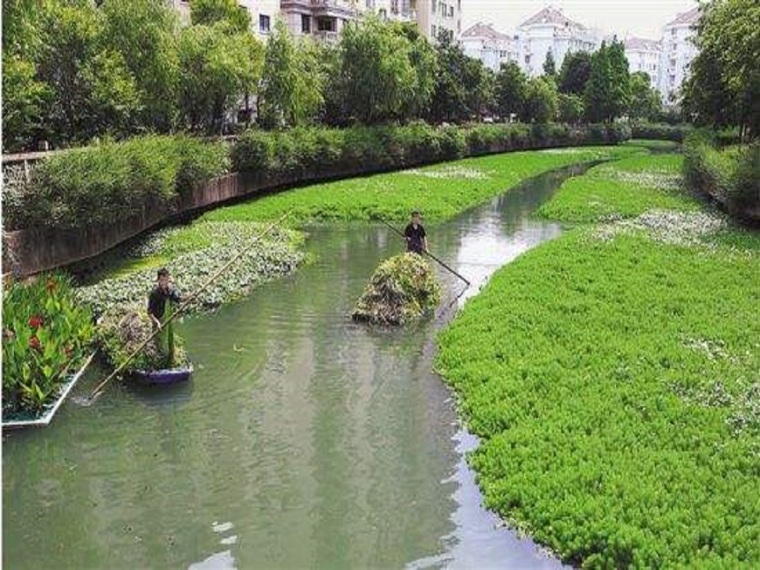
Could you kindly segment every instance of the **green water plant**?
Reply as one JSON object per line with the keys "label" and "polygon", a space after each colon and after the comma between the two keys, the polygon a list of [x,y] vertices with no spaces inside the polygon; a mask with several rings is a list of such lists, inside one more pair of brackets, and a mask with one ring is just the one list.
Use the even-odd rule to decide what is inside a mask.
{"label": "green water plant", "polygon": [[[590,568],[659,567],[757,567],[760,563],[757,491],[760,463],[757,444],[760,433],[760,317],[758,313],[760,246],[757,236],[708,211],[695,211],[689,199],[679,200],[671,187],[650,182],[647,198],[636,211],[661,198],[672,200],[670,209],[626,214],[627,192],[641,192],[642,184],[627,182],[633,187],[603,194],[610,211],[632,216],[628,219],[580,227],[525,254],[495,274],[482,293],[473,299],[439,337],[440,349],[436,366],[457,394],[460,410],[470,430],[480,438],[480,446],[471,456],[487,506],[574,565]],[[546,209],[571,219],[599,220],[587,199],[600,176],[667,174],[676,159],[648,156],[605,165],[580,178],[570,190],[563,188]],[[568,192],[585,197],[572,209],[563,207]]]}
{"label": "green water plant", "polygon": [[422,208],[427,221],[442,221],[495,196],[531,177],[551,170],[578,163],[628,156],[646,151],[638,147],[582,147],[540,151],[520,152],[459,160],[443,164],[307,186],[253,200],[237,205],[218,209],[205,215],[205,219],[217,221],[261,221],[277,219],[286,212],[291,212],[290,220],[297,222],[325,222],[341,220],[390,220],[406,218],[412,209]]}
{"label": "green water plant", "polygon": [[90,310],[77,302],[69,279],[61,274],[40,275],[30,283],[12,282],[3,286],[3,361],[2,365],[3,379],[2,402],[4,417],[19,414],[39,414],[56,399],[63,384],[82,364],[89,350],[95,331]]}
{"label": "green water plant", "polygon": [[406,253],[387,259],[378,267],[357,303],[352,315],[354,320],[376,324],[403,325],[420,318],[439,305],[441,297],[441,288],[429,263],[424,257],[413,253]]}

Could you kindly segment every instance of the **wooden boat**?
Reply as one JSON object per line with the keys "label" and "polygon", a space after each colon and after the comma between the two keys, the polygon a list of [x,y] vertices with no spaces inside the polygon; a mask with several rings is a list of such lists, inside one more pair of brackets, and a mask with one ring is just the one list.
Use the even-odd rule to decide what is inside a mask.
{"label": "wooden boat", "polygon": [[194,369],[191,363],[186,366],[178,368],[159,370],[136,370],[131,373],[139,383],[147,385],[168,385],[188,381]]}

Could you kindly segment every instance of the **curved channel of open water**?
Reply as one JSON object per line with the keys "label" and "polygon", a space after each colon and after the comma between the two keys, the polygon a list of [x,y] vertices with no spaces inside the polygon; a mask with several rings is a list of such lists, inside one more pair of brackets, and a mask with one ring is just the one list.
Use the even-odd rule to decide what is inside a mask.
{"label": "curved channel of open water", "polygon": [[[427,323],[401,330],[381,330],[352,323],[347,316],[379,261],[401,251],[403,243],[384,227],[361,225],[314,227],[306,245],[319,259],[291,277],[265,285],[245,300],[222,308],[214,314],[188,319],[180,328],[197,369],[190,383],[168,389],[144,389],[114,385],[90,408],[68,402],[48,429],[9,434],[3,445],[3,564],[8,569],[165,568],[219,569],[238,568],[555,568],[561,565],[528,540],[517,537],[481,506],[482,499],[463,455],[477,443],[458,423],[450,391],[432,371],[436,332],[499,266],[561,232],[557,225],[529,218],[536,207],[550,196],[564,178],[585,169],[578,166],[538,178],[441,226],[429,228],[432,250],[474,283],[464,296]],[[461,282],[442,272],[449,303],[461,290]],[[95,370],[76,390],[86,395],[97,379]]]}

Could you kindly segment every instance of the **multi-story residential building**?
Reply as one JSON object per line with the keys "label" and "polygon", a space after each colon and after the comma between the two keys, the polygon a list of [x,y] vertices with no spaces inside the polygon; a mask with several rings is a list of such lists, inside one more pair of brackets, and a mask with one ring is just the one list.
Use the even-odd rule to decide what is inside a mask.
{"label": "multi-story residential building", "polygon": [[461,26],[462,0],[415,0],[413,9],[416,14],[416,20],[421,31],[429,40],[435,40],[441,32],[449,33],[452,39],[458,38],[462,31]]}
{"label": "multi-story residential building", "polygon": [[531,76],[537,76],[543,74],[543,66],[548,53],[551,52],[558,69],[567,53],[579,51],[595,51],[601,43],[601,33],[571,20],[560,11],[551,7],[547,7],[522,23],[518,28],[518,42],[519,62],[522,69]]}
{"label": "multi-story residential building", "polygon": [[464,52],[468,56],[482,61],[484,65],[494,71],[498,71],[503,63],[511,61],[518,61],[518,53],[517,42],[513,36],[501,33],[495,30],[492,25],[479,22],[466,30],[462,33],[459,40]]}
{"label": "multi-story residential building", "polygon": [[652,40],[633,37],[625,38],[623,43],[626,57],[628,61],[630,73],[640,72],[644,72],[648,74],[654,87],[658,85],[662,47],[660,42]]}
{"label": "multi-story residential building", "polygon": [[[251,17],[251,27],[253,32],[257,34],[260,38],[265,40],[269,34],[280,11],[280,0],[238,0],[238,4],[240,8],[248,11]],[[168,0],[169,4],[177,10],[180,17],[180,21],[184,24],[190,24],[190,4],[189,0]]]}
{"label": "multi-story residential building", "polygon": [[695,32],[694,27],[698,22],[700,15],[699,7],[687,12],[678,14],[676,18],[663,27],[662,46],[659,80],[659,89],[662,94],[664,103],[672,103],[676,101],[682,84],[687,75],[689,66],[697,53],[696,46],[691,42]]}
{"label": "multi-story residential building", "polygon": [[316,39],[327,41],[337,41],[342,30],[346,23],[356,19],[366,11],[372,9],[373,0],[280,0],[281,16],[285,21],[289,30],[294,36],[310,35]]}

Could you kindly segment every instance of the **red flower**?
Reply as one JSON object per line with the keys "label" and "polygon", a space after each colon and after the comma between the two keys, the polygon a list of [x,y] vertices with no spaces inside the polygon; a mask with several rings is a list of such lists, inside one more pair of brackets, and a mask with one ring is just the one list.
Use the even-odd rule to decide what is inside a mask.
{"label": "red flower", "polygon": [[36,329],[42,326],[44,321],[43,322],[43,318],[39,315],[35,315],[30,318],[28,323],[31,328]]}
{"label": "red flower", "polygon": [[69,346],[67,347],[66,347],[64,351],[67,358],[70,358],[73,352],[73,348]]}
{"label": "red flower", "polygon": [[39,340],[36,336],[32,336],[30,339],[29,344],[30,347],[36,350],[41,350],[41,344]]}
{"label": "red flower", "polygon": [[57,287],[57,283],[53,277],[47,279],[46,286],[47,290],[51,293],[55,291]]}

